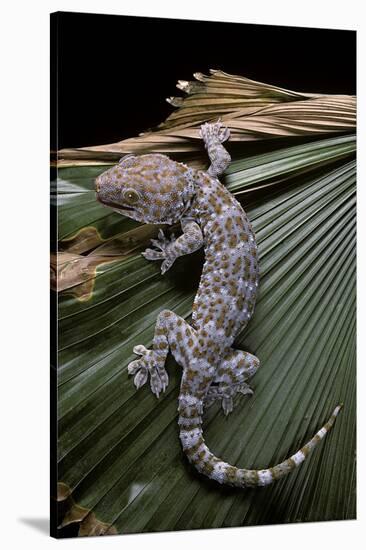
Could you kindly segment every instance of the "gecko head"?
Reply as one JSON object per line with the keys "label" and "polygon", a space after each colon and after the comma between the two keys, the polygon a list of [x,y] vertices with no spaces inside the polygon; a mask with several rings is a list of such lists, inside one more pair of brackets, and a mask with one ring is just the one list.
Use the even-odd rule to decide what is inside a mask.
{"label": "gecko head", "polygon": [[173,161],[163,154],[147,154],[142,156],[127,155],[120,160],[118,164],[104,172],[96,178],[95,187],[98,201],[108,207],[123,215],[143,223],[170,224],[177,223],[187,209],[193,196],[194,190],[190,175],[191,171],[187,166]]}

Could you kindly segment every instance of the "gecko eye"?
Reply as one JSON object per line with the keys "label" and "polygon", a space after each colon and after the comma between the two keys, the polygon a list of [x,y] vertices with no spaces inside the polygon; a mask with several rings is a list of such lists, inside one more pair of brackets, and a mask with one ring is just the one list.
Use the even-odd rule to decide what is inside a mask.
{"label": "gecko eye", "polygon": [[139,201],[140,197],[137,191],[133,189],[128,189],[123,192],[123,199],[129,204],[135,204]]}

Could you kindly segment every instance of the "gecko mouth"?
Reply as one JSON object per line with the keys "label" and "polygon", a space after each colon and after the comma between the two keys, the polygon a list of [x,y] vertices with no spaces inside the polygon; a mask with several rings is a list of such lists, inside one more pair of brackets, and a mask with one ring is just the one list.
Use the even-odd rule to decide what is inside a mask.
{"label": "gecko mouth", "polygon": [[101,198],[97,196],[97,200],[103,205],[108,207],[120,210],[132,211],[136,210],[133,207],[129,206],[122,205],[109,201],[102,200]]}

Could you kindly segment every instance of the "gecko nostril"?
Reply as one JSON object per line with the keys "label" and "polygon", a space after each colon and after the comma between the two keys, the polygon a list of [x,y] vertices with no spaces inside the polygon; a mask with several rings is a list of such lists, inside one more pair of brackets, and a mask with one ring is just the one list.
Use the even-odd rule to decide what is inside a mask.
{"label": "gecko nostril", "polygon": [[100,190],[100,182],[97,178],[95,181],[95,189],[98,194]]}

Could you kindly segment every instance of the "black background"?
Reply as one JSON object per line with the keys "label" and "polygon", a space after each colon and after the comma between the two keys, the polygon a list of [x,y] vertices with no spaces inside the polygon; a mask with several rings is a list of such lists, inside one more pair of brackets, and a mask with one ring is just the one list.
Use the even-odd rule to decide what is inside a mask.
{"label": "black background", "polygon": [[356,31],[351,31],[196,21],[70,13],[60,12],[51,16],[51,115],[55,115],[57,98],[58,132],[51,133],[52,148],[75,147],[106,143],[133,136],[161,122],[173,109],[164,99],[169,96],[184,95],[174,87],[178,79],[191,80],[194,72],[207,73],[212,68],[300,91],[340,94],[356,94]]}

